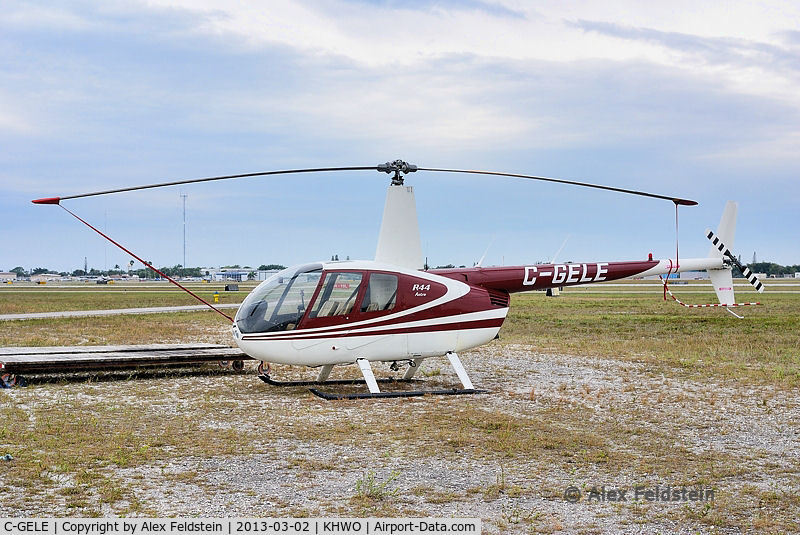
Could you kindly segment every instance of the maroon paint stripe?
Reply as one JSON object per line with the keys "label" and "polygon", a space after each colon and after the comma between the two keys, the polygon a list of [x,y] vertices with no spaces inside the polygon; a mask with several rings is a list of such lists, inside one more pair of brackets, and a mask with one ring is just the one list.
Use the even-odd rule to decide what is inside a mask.
{"label": "maroon paint stripe", "polygon": [[[454,305],[458,306],[460,301],[470,297],[468,294],[459,298],[443,303],[438,306],[421,311],[406,314],[390,320],[379,321],[365,325],[353,325],[357,321],[367,321],[365,320],[343,320],[339,325],[330,325],[317,327],[311,326],[307,327],[303,323],[297,331],[304,331],[312,329],[331,328],[324,334],[333,334],[354,329],[360,329],[365,328],[370,329],[387,326],[396,325],[417,321],[449,319],[465,313],[492,312],[500,309],[496,307],[485,309],[468,309],[458,313],[441,314],[437,314],[436,311],[441,311],[442,307]],[[261,333],[252,333],[257,335]]]}
{"label": "maroon paint stripe", "polygon": [[[266,341],[276,340],[287,341],[298,341],[331,338],[374,336],[393,334],[421,333],[447,331],[456,330],[467,330],[485,328],[500,327],[505,318],[497,318],[495,319],[481,320],[440,325],[433,325],[410,328],[403,328],[375,331],[371,331],[355,333],[343,332],[339,331],[335,333],[321,333],[312,336],[294,337],[289,335],[277,337],[261,337],[245,335],[241,339],[245,341],[253,340]],[[298,333],[302,334],[299,330]]]}
{"label": "maroon paint stripe", "polygon": [[[394,325],[398,325],[417,321],[430,320],[441,320],[450,319],[456,317],[461,314],[452,314],[440,315],[435,313],[434,310],[439,309],[443,306],[453,303],[457,303],[466,296],[445,303],[432,309],[427,309],[423,311],[403,315],[394,319],[381,321],[364,325],[354,325],[354,323],[344,321],[343,323],[334,326],[314,327],[309,327],[301,326],[298,331],[304,331],[312,329],[335,327],[329,330],[319,332],[320,336],[327,336],[347,332],[353,329],[372,329]],[[473,310],[469,310],[468,313],[489,312],[498,309]],[[252,333],[259,336],[262,333]],[[482,320],[472,320],[475,321],[484,321]]]}
{"label": "maroon paint stripe", "polygon": [[517,266],[464,268],[460,269],[432,270],[431,273],[488,289],[505,291],[509,293],[600,282],[616,280],[637,275],[659,264],[655,259],[646,261],[613,262],[563,263]]}

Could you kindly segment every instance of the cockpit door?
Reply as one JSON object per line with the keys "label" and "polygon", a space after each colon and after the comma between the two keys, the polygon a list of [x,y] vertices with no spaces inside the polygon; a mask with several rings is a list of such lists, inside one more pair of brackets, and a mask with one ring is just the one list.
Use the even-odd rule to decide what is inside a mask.
{"label": "cockpit door", "polygon": [[314,296],[314,299],[299,328],[314,328],[345,324],[351,320],[354,313],[358,311],[357,305],[363,297],[365,273],[352,271],[331,271],[323,273],[323,280]]}

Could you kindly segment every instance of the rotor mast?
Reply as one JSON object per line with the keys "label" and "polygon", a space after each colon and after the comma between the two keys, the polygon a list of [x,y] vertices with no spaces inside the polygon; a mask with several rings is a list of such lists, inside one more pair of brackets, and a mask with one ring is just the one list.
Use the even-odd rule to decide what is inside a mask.
{"label": "rotor mast", "polygon": [[404,185],[404,175],[416,171],[418,167],[398,159],[392,162],[388,162],[377,166],[378,171],[394,175],[388,188],[381,226],[378,239],[375,258],[377,262],[396,265],[415,270],[423,268],[423,259],[414,192],[413,187]]}
{"label": "rotor mast", "polygon": [[404,185],[404,179],[403,175],[410,173],[416,172],[418,168],[416,165],[410,164],[402,160],[398,159],[391,162],[387,162],[383,164],[379,164],[376,169],[380,172],[384,172],[388,174],[394,173],[391,184],[394,186]]}

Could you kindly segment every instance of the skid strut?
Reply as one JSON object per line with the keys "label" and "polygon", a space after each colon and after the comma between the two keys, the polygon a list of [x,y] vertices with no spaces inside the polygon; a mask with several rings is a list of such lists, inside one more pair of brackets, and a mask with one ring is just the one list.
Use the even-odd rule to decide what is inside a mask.
{"label": "skid strut", "polygon": [[[475,389],[457,354],[450,351],[447,356],[451,364],[455,370],[464,388],[460,389],[456,388],[450,389],[402,391],[394,392],[381,392],[378,385],[386,380],[375,380],[369,361],[365,359],[356,359],[364,377],[364,381],[353,381],[348,384],[362,384],[366,383],[369,389],[369,393],[340,393],[326,392],[313,388],[309,389],[313,394],[327,400],[346,400],[384,398],[417,397],[428,395],[460,395],[486,393],[486,390]],[[409,381],[421,364],[422,359],[414,359],[412,366],[406,373],[402,381]],[[332,381],[324,384],[337,384]]]}
{"label": "skid strut", "polygon": [[[334,365],[325,365],[321,367],[316,380],[304,380],[282,381],[275,380],[271,378],[271,368],[269,363],[262,361],[258,367],[258,373],[257,377],[264,382],[272,386],[283,387],[311,386],[324,385],[355,385],[366,384],[365,379],[327,380]],[[410,377],[401,379],[389,378],[376,379],[376,382],[381,383],[413,382]]]}
{"label": "skid strut", "polygon": [[[365,379],[324,380],[326,381],[308,380],[286,381],[279,381],[272,379],[270,375],[262,374],[257,378],[270,385],[280,387],[313,386],[326,385],[359,385],[366,384]],[[382,378],[375,381],[379,383],[403,383],[412,382],[412,380],[406,379]]]}

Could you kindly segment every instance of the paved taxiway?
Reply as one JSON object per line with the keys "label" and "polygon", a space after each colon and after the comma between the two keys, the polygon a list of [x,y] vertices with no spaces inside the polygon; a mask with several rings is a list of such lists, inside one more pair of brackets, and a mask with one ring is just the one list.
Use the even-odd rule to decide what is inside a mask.
{"label": "paved taxiway", "polygon": [[[212,310],[204,305],[186,305],[184,306],[154,307],[96,310],[62,311],[54,312],[27,313],[11,314],[4,314],[0,315],[0,321],[58,318],[81,317],[104,316],[128,314],[144,314]],[[215,308],[225,309],[238,308],[241,304],[217,304]]]}

